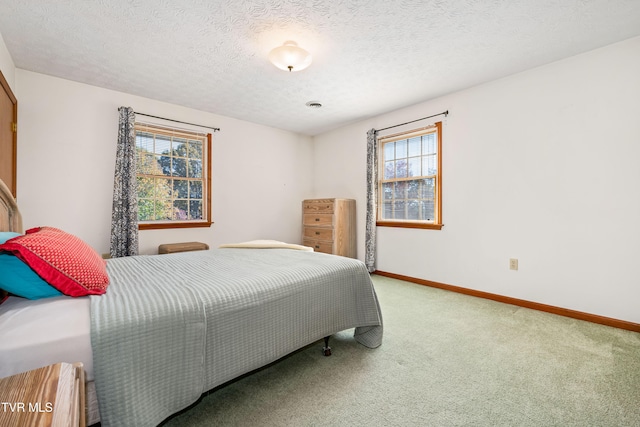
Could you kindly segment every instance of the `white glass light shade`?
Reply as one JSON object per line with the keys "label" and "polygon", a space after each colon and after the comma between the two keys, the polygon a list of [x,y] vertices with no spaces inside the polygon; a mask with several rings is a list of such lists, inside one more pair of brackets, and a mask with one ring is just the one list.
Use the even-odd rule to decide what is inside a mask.
{"label": "white glass light shade", "polygon": [[296,42],[291,41],[287,41],[281,46],[273,49],[269,54],[269,60],[277,67],[283,70],[294,71],[299,71],[305,69],[311,64],[312,58],[311,54],[298,46]]}

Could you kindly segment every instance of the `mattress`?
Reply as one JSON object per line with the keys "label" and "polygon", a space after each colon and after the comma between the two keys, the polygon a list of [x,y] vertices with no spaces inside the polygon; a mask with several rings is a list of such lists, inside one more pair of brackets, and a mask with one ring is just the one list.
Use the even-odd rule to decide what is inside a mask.
{"label": "mattress", "polygon": [[88,382],[93,380],[93,360],[90,336],[90,301],[88,297],[75,298],[64,296],[42,299],[35,301],[12,296],[0,305],[0,377],[4,377],[60,362],[83,362]]}

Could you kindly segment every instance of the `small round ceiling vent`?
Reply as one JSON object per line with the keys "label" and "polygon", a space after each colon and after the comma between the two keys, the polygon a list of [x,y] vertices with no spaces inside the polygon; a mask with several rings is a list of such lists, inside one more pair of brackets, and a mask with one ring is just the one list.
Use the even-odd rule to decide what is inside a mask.
{"label": "small round ceiling vent", "polygon": [[316,101],[310,101],[305,104],[305,105],[311,108],[321,108],[322,106],[322,104],[320,102]]}

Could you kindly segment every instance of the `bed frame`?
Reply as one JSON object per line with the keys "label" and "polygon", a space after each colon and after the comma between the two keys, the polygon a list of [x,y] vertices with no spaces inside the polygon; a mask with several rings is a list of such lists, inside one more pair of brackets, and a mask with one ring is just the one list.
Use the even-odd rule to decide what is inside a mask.
{"label": "bed frame", "polygon": [[22,227],[22,219],[16,202],[11,192],[4,182],[0,179],[0,231],[11,231],[21,233],[23,232]]}

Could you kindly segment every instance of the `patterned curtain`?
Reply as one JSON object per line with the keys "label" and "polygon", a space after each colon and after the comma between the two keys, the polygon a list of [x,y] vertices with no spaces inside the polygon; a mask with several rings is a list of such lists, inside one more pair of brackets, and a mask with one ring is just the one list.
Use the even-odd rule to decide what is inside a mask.
{"label": "patterned curtain", "polygon": [[136,167],[135,122],[135,113],[131,107],[120,107],[119,112],[119,122],[114,185],[112,214],[110,256],[114,258],[138,254],[138,207],[137,200]]}
{"label": "patterned curtain", "polygon": [[375,129],[372,129],[367,132],[367,193],[366,216],[365,251],[365,263],[370,273],[376,270],[376,227],[378,184],[378,156],[377,133]]}

